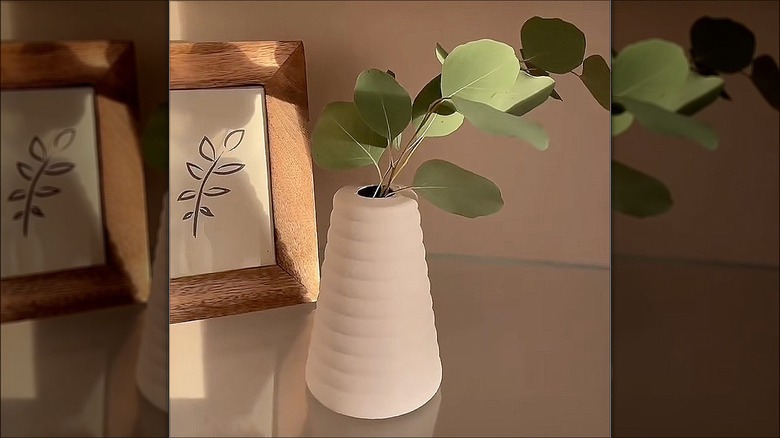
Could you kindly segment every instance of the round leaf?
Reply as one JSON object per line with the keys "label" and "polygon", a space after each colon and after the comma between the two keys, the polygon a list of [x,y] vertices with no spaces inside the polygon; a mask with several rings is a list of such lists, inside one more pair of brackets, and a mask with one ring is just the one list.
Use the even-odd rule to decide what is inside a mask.
{"label": "round leaf", "polygon": [[444,61],[441,78],[441,92],[444,97],[458,96],[472,101],[487,103],[495,93],[509,89],[514,84],[520,69],[520,65],[513,48],[503,43],[487,39],[483,39],[461,45],[452,50]]}
{"label": "round leaf", "polygon": [[673,204],[670,193],[663,183],[656,179],[616,161],[612,161],[611,169],[612,189],[612,209],[631,216],[642,218],[661,214],[669,210]]}
{"label": "round leaf", "polygon": [[690,34],[692,46],[691,53],[695,62],[725,73],[735,73],[747,67],[751,64],[755,50],[755,36],[747,27],[735,21],[725,18],[702,17],[693,24]]}
{"label": "round leaf", "polygon": [[403,87],[389,74],[376,69],[370,69],[361,73],[356,82],[354,93],[354,100],[360,115],[364,122],[377,133],[389,140],[393,139],[404,130],[411,120],[412,108],[411,98]]}
{"label": "round leaf", "polygon": [[498,110],[488,105],[482,103],[469,101],[455,96],[453,100],[457,109],[474,126],[490,134],[517,138],[526,141],[539,150],[546,150],[549,144],[549,139],[543,128],[535,122],[526,121],[521,118]]}
{"label": "round leaf", "polygon": [[514,84],[508,89],[504,91],[496,92],[492,98],[486,103],[496,109],[519,117],[545,102],[554,89],[555,81],[548,76],[540,76],[536,77],[521,71],[518,75]]}
{"label": "round leaf", "polygon": [[417,193],[441,209],[452,213],[471,218],[489,215],[497,212],[503,207],[503,201],[499,188],[491,181],[483,177],[444,160],[434,159],[425,162],[417,169],[413,184]]}
{"label": "round leaf", "polygon": [[[433,102],[441,98],[441,75],[438,75],[427,84],[418,94],[415,98],[412,109],[413,125],[418,127]],[[455,112],[448,115],[436,114],[432,114],[427,123],[427,127],[422,132],[423,137],[440,137],[448,135],[455,131],[461,126],[464,119],[463,115]]]}
{"label": "round leaf", "polygon": [[645,101],[656,102],[667,94],[679,88],[687,77],[690,67],[682,48],[674,43],[657,39],[649,39],[628,46],[620,52],[613,62],[612,91],[615,97],[626,96]]}
{"label": "round leaf", "polygon": [[572,24],[557,18],[547,19],[536,16],[526,21],[521,29],[521,41],[523,48],[524,58],[532,60],[534,66],[547,71],[560,74],[569,72],[581,64],[584,56],[586,43],[585,36],[577,27]]}
{"label": "round leaf", "polygon": [[633,123],[634,117],[630,112],[624,112],[616,115],[612,114],[612,136],[614,137],[619,135],[626,131]]}
{"label": "round leaf", "polygon": [[702,76],[691,71],[679,88],[659,99],[656,103],[663,108],[686,115],[694,114],[714,102],[719,96],[723,89],[724,81],[720,77],[714,76]]}
{"label": "round leaf", "polygon": [[718,145],[718,138],[712,128],[701,122],[690,117],[675,113],[656,105],[628,98],[621,98],[619,101],[642,125],[651,130],[663,134],[687,138],[694,141],[711,150],[716,149]]}
{"label": "round leaf", "polygon": [[387,140],[375,132],[362,120],[354,103],[350,102],[333,102],[326,106],[313,131],[312,138],[312,145],[313,159],[319,166],[329,170],[344,170],[377,164],[387,145]]}
{"label": "round leaf", "polygon": [[611,77],[609,67],[604,59],[599,55],[592,55],[584,60],[582,74],[580,78],[592,95],[603,108],[610,111],[611,99],[610,81]]}

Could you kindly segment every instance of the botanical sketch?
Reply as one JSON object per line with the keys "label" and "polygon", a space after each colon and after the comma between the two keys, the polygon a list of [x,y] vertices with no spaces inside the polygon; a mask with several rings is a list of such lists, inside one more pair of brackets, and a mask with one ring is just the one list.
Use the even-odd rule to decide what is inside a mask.
{"label": "botanical sketch", "polygon": [[197,239],[198,220],[201,215],[213,219],[215,215],[205,203],[204,197],[217,197],[230,193],[230,189],[219,185],[215,185],[205,189],[212,175],[223,176],[231,175],[240,171],[244,168],[245,164],[237,162],[224,163],[220,164],[220,160],[225,152],[232,151],[238,147],[243,139],[245,130],[239,129],[231,131],[226,135],[218,154],[212,142],[207,136],[203,137],[198,148],[199,155],[206,160],[207,171],[199,165],[192,162],[186,162],[186,168],[190,176],[195,180],[200,182],[198,190],[186,189],[177,196],[177,201],[187,201],[195,199],[193,210],[187,211],[181,219],[185,221],[192,220],[192,236]]}
{"label": "botanical sketch", "polygon": [[264,90],[260,87],[236,87],[231,88],[172,90],[170,97],[169,127],[171,172],[170,177],[170,278],[177,278],[271,265],[275,264],[274,230],[272,219],[270,172]]}
{"label": "botanical sketch", "polygon": [[57,154],[65,150],[72,144],[76,134],[75,129],[64,129],[56,136],[51,147],[47,147],[37,135],[33,137],[28,148],[29,155],[32,159],[31,164],[21,161],[16,161],[16,168],[20,176],[29,183],[27,187],[13,190],[6,201],[19,205],[24,200],[23,207],[14,213],[13,220],[18,220],[22,222],[22,235],[27,238],[30,221],[33,216],[40,218],[46,217],[40,205],[35,202],[35,198],[44,198],[56,195],[61,192],[61,188],[49,183],[50,177],[62,175],[74,169],[75,164],[58,158]]}
{"label": "botanical sketch", "polygon": [[10,90],[0,90],[0,168],[0,211],[0,275],[2,279],[103,265],[106,261],[106,253],[101,168],[100,143],[94,90],[91,86]]}

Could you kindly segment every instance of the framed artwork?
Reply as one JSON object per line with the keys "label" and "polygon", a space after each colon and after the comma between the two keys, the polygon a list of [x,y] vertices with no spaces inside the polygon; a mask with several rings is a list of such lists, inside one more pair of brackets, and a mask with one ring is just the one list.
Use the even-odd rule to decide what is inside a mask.
{"label": "framed artwork", "polygon": [[170,48],[170,274],[170,323],[214,317],[291,305],[316,300],[319,284],[319,271],[311,158],[308,137],[308,111],[303,43],[299,42],[240,42],[194,43],[174,42]]}
{"label": "framed artwork", "polygon": [[36,317],[49,316],[100,307],[144,301],[149,294],[149,258],[142,159],[136,129],[137,108],[134,51],[131,43],[112,41],[82,41],[45,43],[3,42],[1,48],[0,91],[1,95],[0,150],[2,169],[0,230],[2,234],[2,262],[0,315],[3,322]]}

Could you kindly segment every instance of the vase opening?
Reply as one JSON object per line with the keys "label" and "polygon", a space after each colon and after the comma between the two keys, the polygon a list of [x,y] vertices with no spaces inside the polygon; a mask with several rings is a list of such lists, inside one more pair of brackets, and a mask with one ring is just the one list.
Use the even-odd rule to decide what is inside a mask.
{"label": "vase opening", "polygon": [[387,198],[395,196],[394,189],[393,191],[392,187],[386,196],[380,196],[379,194],[380,190],[377,190],[377,185],[371,185],[360,188],[357,192],[358,195],[367,198]]}

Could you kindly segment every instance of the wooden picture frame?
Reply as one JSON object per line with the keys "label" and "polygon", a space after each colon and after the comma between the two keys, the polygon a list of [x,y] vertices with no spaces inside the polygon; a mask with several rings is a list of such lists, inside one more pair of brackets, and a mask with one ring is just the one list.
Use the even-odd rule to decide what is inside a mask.
{"label": "wooden picture frame", "polygon": [[0,46],[0,87],[4,90],[79,87],[87,86],[93,88],[97,132],[102,211],[106,261],[104,265],[4,279],[0,282],[0,318],[2,322],[50,316],[105,307],[146,301],[150,291],[150,270],[142,153],[137,132],[137,99],[135,55],[132,43],[123,41],[63,41],[59,42],[3,42]]}
{"label": "wooden picture frame", "polygon": [[274,230],[276,265],[205,274],[172,279],[170,283],[170,322],[174,323],[268,309],[314,301],[319,290],[319,267],[311,154],[309,145],[307,92],[303,43],[299,41],[271,42],[206,42],[196,43],[172,42],[170,46],[170,89],[185,90],[261,86],[265,89],[272,214]]}

